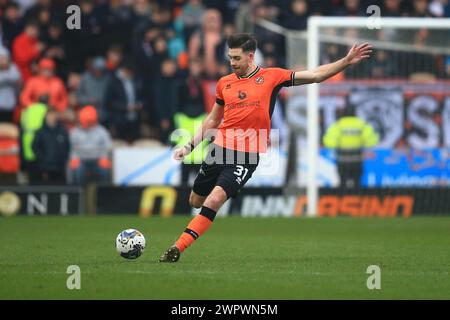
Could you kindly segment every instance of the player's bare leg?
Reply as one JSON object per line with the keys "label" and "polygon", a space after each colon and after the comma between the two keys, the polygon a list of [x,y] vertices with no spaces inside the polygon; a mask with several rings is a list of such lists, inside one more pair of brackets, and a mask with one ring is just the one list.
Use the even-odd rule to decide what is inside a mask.
{"label": "player's bare leg", "polygon": [[[186,229],[181,235],[174,245],[169,248],[161,257],[159,261],[162,262],[177,262],[182,252],[188,247],[212,225],[217,212],[227,199],[227,195],[221,186],[216,186],[203,202],[200,213],[191,220]],[[199,200],[198,198],[195,198],[195,193],[190,193],[193,195],[194,199]],[[192,206],[191,198],[190,199],[190,203]],[[200,202],[195,203],[199,204]]]}
{"label": "player's bare leg", "polygon": [[203,205],[207,197],[205,196],[201,196],[196,193],[193,191],[191,191],[189,199],[189,205],[195,208],[201,208]]}

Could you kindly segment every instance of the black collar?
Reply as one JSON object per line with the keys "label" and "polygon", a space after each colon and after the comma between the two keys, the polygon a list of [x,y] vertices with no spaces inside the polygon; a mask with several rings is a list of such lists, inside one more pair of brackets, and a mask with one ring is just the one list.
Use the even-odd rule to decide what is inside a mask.
{"label": "black collar", "polygon": [[254,71],[249,74],[250,75],[244,76],[238,76],[239,79],[250,78],[252,77],[259,72],[260,68],[261,67],[257,66]]}

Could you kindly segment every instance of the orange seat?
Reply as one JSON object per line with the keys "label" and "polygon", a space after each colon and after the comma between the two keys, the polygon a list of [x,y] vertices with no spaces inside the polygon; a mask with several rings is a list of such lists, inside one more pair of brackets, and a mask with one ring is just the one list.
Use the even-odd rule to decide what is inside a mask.
{"label": "orange seat", "polygon": [[19,135],[18,128],[14,124],[6,123],[0,123],[0,173],[8,173],[6,174],[17,173],[19,170],[20,165],[19,150]]}
{"label": "orange seat", "polygon": [[0,173],[17,173],[19,170],[20,162],[18,153],[19,145],[18,141],[13,139],[4,138],[0,138]]}

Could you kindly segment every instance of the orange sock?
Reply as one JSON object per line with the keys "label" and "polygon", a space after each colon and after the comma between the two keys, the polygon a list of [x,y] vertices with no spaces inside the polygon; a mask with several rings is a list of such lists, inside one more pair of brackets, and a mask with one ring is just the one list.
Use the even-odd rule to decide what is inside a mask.
{"label": "orange sock", "polygon": [[200,236],[209,228],[213,221],[215,217],[216,213],[215,211],[209,208],[203,206],[200,213],[191,220],[186,229],[178,239],[175,244],[182,253],[187,247],[188,247]]}

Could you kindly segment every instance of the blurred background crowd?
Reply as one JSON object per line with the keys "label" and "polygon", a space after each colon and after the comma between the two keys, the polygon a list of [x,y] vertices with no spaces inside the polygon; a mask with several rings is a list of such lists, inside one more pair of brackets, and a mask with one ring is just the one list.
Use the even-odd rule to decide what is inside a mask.
{"label": "blurred background crowd", "polygon": [[[113,144],[150,143],[170,144],[169,135],[178,125],[177,115],[184,115],[191,119],[201,117],[208,112],[214,101],[215,81],[230,72],[227,58],[226,37],[235,32],[252,32],[258,40],[257,64],[268,67],[273,66],[286,67],[286,44],[282,36],[268,31],[257,23],[262,19],[274,22],[288,29],[305,30],[310,15],[337,16],[367,16],[366,9],[369,5],[380,5],[382,17],[450,17],[450,5],[448,0],[369,0],[154,0],[0,0],[1,37],[0,60],[0,141],[1,173],[24,171],[30,183],[66,183],[66,163],[72,172],[70,182],[84,183],[85,171],[89,169],[102,179],[108,179],[107,173],[111,166],[108,153]],[[356,75],[363,77],[387,77],[402,74],[392,62],[386,52],[380,50],[371,64],[367,64],[367,74]],[[81,29],[67,29],[67,6],[77,4],[81,10]],[[431,72],[437,77],[449,78],[450,72],[450,60],[442,57],[432,63]],[[338,58],[344,53],[331,44],[324,51],[321,62],[326,63]],[[418,41],[424,41],[429,34],[417,34]]]}

